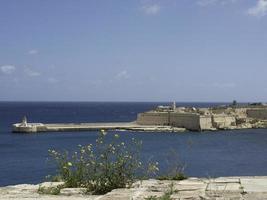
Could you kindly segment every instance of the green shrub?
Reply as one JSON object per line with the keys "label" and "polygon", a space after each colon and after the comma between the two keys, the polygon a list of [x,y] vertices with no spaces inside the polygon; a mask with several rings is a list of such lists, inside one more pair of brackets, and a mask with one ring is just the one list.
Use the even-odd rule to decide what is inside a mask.
{"label": "green shrub", "polygon": [[38,191],[36,191],[40,194],[44,194],[57,195],[61,192],[59,191],[65,186],[61,185],[60,186],[52,187],[45,187],[39,186]]}
{"label": "green shrub", "polygon": [[62,179],[65,183],[65,187],[83,187],[87,188],[87,191],[96,194],[104,194],[116,188],[121,188],[130,187],[136,178],[136,174],[147,174],[145,175],[155,174],[158,170],[157,163],[149,163],[146,167],[140,160],[140,155],[141,142],[132,138],[131,143],[127,145],[119,140],[119,135],[115,134],[111,142],[107,144],[105,131],[101,131],[95,145],[90,144],[86,146],[79,146],[79,150],[71,154],[67,151],[61,153],[54,150],[49,150],[50,155],[56,163],[58,174],[56,179]]}
{"label": "green shrub", "polygon": [[160,180],[182,180],[187,179],[187,175],[186,177],[185,174],[181,172],[179,173],[178,173],[171,175],[163,175],[158,177],[157,179]]}

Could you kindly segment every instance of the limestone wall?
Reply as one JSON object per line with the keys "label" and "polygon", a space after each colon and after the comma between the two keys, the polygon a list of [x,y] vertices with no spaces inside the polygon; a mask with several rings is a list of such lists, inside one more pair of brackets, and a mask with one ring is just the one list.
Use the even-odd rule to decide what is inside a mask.
{"label": "limestone wall", "polygon": [[146,113],[142,113],[138,114],[137,121],[138,124],[143,125],[172,125],[170,126],[185,128],[189,130],[200,130],[200,125],[199,116],[198,114],[190,113],[175,113],[169,112],[171,113],[165,112],[148,112]]}
{"label": "limestone wall", "polygon": [[174,126],[175,127],[180,127],[185,128],[189,130],[200,130],[199,117],[199,115],[192,113],[170,113],[170,125]]}
{"label": "limestone wall", "polygon": [[[198,131],[205,130],[213,130],[214,128],[219,129],[228,129],[231,127],[236,126],[236,119],[234,116],[221,114],[219,115],[201,115],[194,113],[181,113],[169,112],[171,113],[165,112],[146,112],[148,113],[143,113],[139,114],[137,119],[137,123],[141,125],[171,125],[169,126],[184,128],[188,130]],[[266,118],[267,116],[267,109],[266,111]]]}
{"label": "limestone wall", "polygon": [[251,118],[260,119],[267,120],[267,109],[247,109],[247,116]]}
{"label": "limestone wall", "polygon": [[169,125],[169,113],[165,112],[167,113],[160,112],[162,113],[154,112],[145,112],[147,113],[142,113],[138,114],[137,120],[137,124],[144,125]]}
{"label": "limestone wall", "polygon": [[210,116],[200,116],[200,123],[199,121],[200,125],[200,129],[203,130],[211,130],[213,128],[212,121],[212,117]]}
{"label": "limestone wall", "polygon": [[212,124],[214,128],[223,129],[227,129],[232,126],[236,126],[236,118],[232,116],[224,115],[213,115],[212,118]]}

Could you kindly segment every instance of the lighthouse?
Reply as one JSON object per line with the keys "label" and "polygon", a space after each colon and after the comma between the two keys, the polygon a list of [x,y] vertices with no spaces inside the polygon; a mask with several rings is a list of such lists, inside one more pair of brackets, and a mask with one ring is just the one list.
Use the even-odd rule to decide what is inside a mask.
{"label": "lighthouse", "polygon": [[173,105],[172,106],[174,112],[176,109],[176,103],[177,102],[173,101]]}

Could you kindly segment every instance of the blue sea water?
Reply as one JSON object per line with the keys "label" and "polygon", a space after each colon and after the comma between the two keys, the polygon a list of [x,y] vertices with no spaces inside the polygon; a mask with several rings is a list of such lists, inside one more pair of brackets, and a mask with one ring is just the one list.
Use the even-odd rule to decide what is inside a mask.
{"label": "blue sea water", "polygon": [[[11,132],[11,124],[19,122],[24,115],[28,116],[28,121],[33,122],[51,123],[70,122],[103,122],[132,121],[136,119],[137,113],[149,110],[161,103],[93,102],[0,102],[0,186],[23,183],[38,183],[44,180],[45,176],[55,172],[55,168],[47,162],[48,153],[48,149],[65,150],[73,151],[77,149],[77,145],[84,144],[93,143],[97,137],[97,132],[67,132],[28,134],[15,134]],[[267,130],[261,129],[255,130],[242,130],[210,132],[188,132],[180,134],[170,133],[150,133],[118,132],[123,140],[128,140],[134,137],[143,141],[142,156],[144,160],[152,159],[159,161],[161,169],[166,168],[166,159],[171,151],[175,151],[179,157],[180,161],[186,165],[185,172],[188,176],[206,177],[250,175],[267,175]],[[217,104],[207,103],[179,103],[178,106],[211,106]],[[114,132],[110,132],[107,137],[111,137]]]}

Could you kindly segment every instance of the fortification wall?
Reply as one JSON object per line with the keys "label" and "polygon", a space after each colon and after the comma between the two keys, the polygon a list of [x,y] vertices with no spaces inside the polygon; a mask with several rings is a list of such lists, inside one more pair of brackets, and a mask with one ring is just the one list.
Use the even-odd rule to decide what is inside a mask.
{"label": "fortification wall", "polygon": [[170,113],[170,125],[174,126],[175,127],[180,127],[185,128],[189,130],[196,130],[194,131],[200,130],[200,122],[199,118],[200,118],[198,114],[190,113]]}
{"label": "fortification wall", "polygon": [[247,116],[251,118],[260,119],[267,120],[267,109],[247,109]]}
{"label": "fortification wall", "polygon": [[145,113],[142,113],[138,114],[137,121],[138,124],[143,125],[172,125],[170,126],[185,128],[189,130],[200,130],[200,119],[199,121],[200,116],[198,114],[190,113],[175,113],[169,112],[171,113],[159,112],[149,112]]}
{"label": "fortification wall", "polygon": [[138,114],[137,119],[137,123],[141,125],[169,125],[169,113],[165,113],[161,112],[162,113],[154,112],[145,112],[147,113],[142,113]]}
{"label": "fortification wall", "polygon": [[236,118],[232,116],[222,115],[213,115],[212,118],[212,124],[214,128],[222,129],[226,129],[232,126],[236,126]]}
{"label": "fortification wall", "polygon": [[212,117],[210,116],[200,116],[200,120],[199,125],[200,123],[200,129],[203,130],[211,130],[213,128],[212,121]]}

